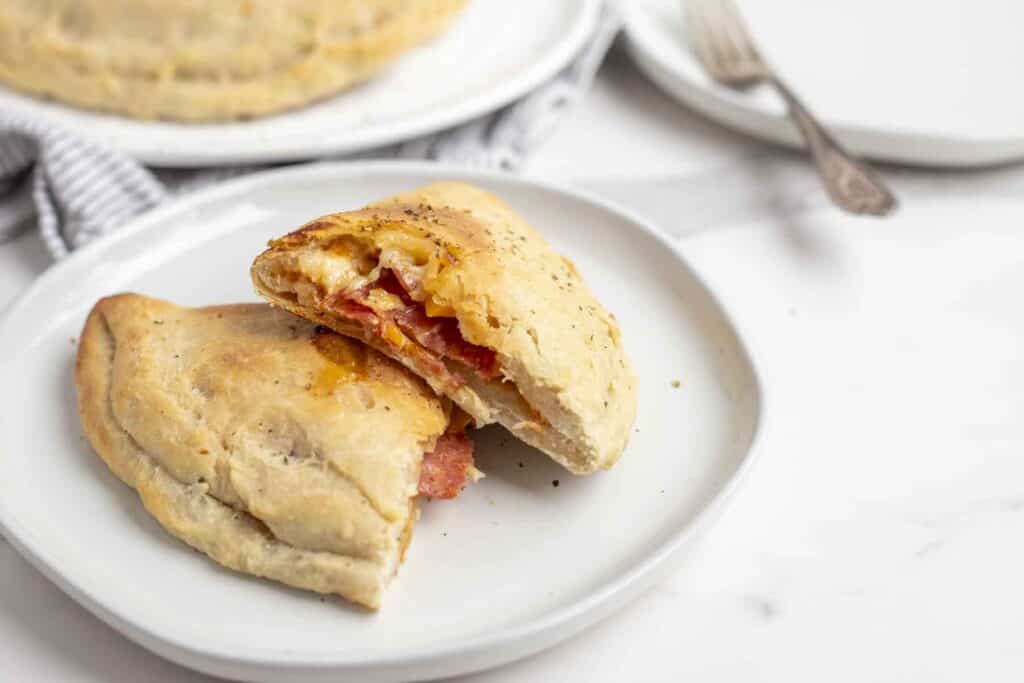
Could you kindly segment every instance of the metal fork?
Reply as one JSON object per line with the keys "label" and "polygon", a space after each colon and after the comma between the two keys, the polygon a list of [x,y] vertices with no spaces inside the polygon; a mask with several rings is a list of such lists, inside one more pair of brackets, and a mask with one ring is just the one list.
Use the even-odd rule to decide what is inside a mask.
{"label": "metal fork", "polygon": [[874,171],[868,165],[852,156],[824,129],[790,89],[780,81],[758,52],[738,10],[732,0],[684,0],[686,29],[696,56],[715,80],[734,88],[742,88],[760,83],[771,85],[787,103],[789,114],[800,130],[818,170],[828,195],[840,208],[856,214],[887,215],[897,207],[897,200]]}

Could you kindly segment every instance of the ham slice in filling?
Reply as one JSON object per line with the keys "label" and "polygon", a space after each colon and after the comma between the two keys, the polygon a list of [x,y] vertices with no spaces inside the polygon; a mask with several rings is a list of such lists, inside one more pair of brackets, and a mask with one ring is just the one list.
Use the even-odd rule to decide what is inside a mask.
{"label": "ham slice in filling", "polygon": [[450,499],[456,497],[465,485],[469,469],[473,463],[473,444],[463,433],[448,433],[439,437],[433,451],[425,455],[422,463],[418,490],[420,494],[432,498]]}
{"label": "ham slice in filling", "polygon": [[[443,361],[448,358],[467,368],[485,380],[497,379],[501,373],[495,351],[465,341],[454,318],[428,316],[422,303],[415,301],[393,271],[386,269],[379,280],[356,291],[338,293],[327,303],[334,313],[361,326],[366,332],[384,340],[389,346],[402,348],[401,339],[395,340],[388,332],[388,324],[392,325],[419,346],[414,348],[418,360],[439,378],[456,387],[464,384],[465,380],[450,371]],[[434,450],[423,457],[418,493],[433,498],[449,499],[456,497],[465,485],[469,470],[473,463],[473,444],[460,430],[447,433],[438,438]],[[389,310],[375,310],[369,306],[371,291],[380,289],[399,298],[401,305]]]}
{"label": "ham slice in filling", "polygon": [[[360,325],[374,335],[385,340],[390,346],[400,346],[387,332],[387,323],[394,325],[401,333],[415,341],[424,351],[416,355],[439,377],[443,377],[457,387],[465,381],[448,371],[442,360],[450,359],[468,368],[485,380],[497,379],[501,373],[495,351],[470,343],[464,339],[454,318],[427,316],[423,303],[414,301],[393,271],[386,270],[378,281],[352,292],[339,292],[329,303],[330,309],[337,314]],[[399,298],[402,306],[389,310],[375,310],[367,305],[371,290],[382,290]]]}

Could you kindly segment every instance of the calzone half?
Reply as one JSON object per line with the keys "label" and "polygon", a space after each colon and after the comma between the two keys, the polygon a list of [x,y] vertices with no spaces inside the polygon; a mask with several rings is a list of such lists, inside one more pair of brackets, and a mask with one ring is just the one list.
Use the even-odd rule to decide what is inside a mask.
{"label": "calzone half", "polygon": [[439,183],[358,210],[324,216],[275,241],[255,261],[251,272],[258,292],[275,305],[365,342],[405,364],[442,394],[451,398],[481,425],[498,422],[575,473],[583,474],[612,466],[625,448],[635,414],[636,381],[623,349],[616,319],[594,297],[572,263],[558,254],[527,222],[492,194],[464,183]]}
{"label": "calzone half", "polygon": [[472,446],[461,433],[449,430],[449,409],[418,377],[370,348],[263,304],[187,309],[138,295],[120,295],[99,301],[87,319],[78,350],[76,378],[82,424],[90,443],[117,476],[137,491],[146,509],[175,536],[229,568],[316,592],[336,594],[375,609],[410,540],[418,493],[447,497],[456,494],[472,461]]}

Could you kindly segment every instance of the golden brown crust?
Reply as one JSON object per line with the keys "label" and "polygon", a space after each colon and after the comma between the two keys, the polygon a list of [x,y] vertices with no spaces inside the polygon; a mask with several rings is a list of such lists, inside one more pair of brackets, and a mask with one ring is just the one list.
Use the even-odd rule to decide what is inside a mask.
{"label": "golden brown crust", "polygon": [[444,31],[468,0],[226,0],[201,4],[186,0],[7,0],[0,4],[0,81],[21,90],[76,105],[145,119],[158,118],[197,122],[265,115],[305,105],[371,78],[405,52]]}
{"label": "golden brown crust", "polygon": [[411,534],[421,460],[447,425],[446,409],[421,381],[382,355],[337,335],[318,338],[314,326],[264,305],[241,305],[189,310],[135,294],[101,299],[90,314],[81,337],[76,368],[80,413],[87,438],[116,475],[137,490],[146,508],[168,531],[229,568],[323,593],[334,593],[375,609]]}
{"label": "golden brown crust", "polygon": [[462,183],[439,183],[354,211],[324,216],[275,241],[255,261],[252,271],[257,291],[276,305],[354,336],[360,331],[329,312],[326,302],[338,292],[352,291],[376,277],[373,265],[407,271],[416,283],[412,296],[434,314],[455,316],[464,339],[497,352],[507,383],[471,381],[460,389],[434,380],[411,352],[367,338],[368,342],[405,363],[482,423],[499,421],[525,441],[539,447],[575,473],[610,467],[624,450],[635,414],[636,381],[624,352],[616,319],[596,300],[571,262],[557,254],[535,230],[499,199],[480,189]]}

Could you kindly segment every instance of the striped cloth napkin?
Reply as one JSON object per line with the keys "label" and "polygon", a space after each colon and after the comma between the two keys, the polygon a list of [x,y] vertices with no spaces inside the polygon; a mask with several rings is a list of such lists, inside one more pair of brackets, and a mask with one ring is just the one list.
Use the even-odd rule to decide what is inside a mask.
{"label": "striped cloth napkin", "polygon": [[[231,167],[186,171],[152,171],[122,154],[84,140],[48,122],[0,111],[0,243],[10,239],[35,222],[49,251],[57,259],[174,196],[232,177],[267,168],[258,166]],[[427,159],[479,167],[516,170],[532,148],[551,131],[564,112],[585,94],[622,24],[615,11],[607,7],[593,35],[573,62],[549,82],[497,112],[443,132],[347,158],[394,158]]]}

